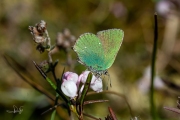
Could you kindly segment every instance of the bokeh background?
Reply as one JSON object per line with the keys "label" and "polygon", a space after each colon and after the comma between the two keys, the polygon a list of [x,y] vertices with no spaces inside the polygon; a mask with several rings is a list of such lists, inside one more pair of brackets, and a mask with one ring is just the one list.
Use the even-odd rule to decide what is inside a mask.
{"label": "bokeh background", "polygon": [[[67,28],[77,38],[82,34],[87,32],[96,33],[99,31],[112,28],[119,28],[124,30],[125,35],[122,45],[115,61],[109,71],[112,82],[112,86],[109,90],[125,95],[134,115],[140,120],[151,120],[149,98],[150,70],[151,57],[154,35],[154,13],[157,12],[158,16],[158,49],[156,65],[156,70],[157,74],[155,78],[155,101],[157,109],[157,113],[161,120],[179,120],[178,114],[165,110],[163,106],[176,107],[179,93],[179,87],[170,87],[163,81],[164,79],[177,85],[180,85],[180,55],[179,16],[180,4],[179,0],[104,0],[31,0],[0,0],[0,69],[0,119],[12,120],[49,120],[52,112],[51,111],[43,115],[40,114],[53,106],[53,102],[44,95],[35,90],[12,70],[12,69],[6,62],[3,55],[9,55],[19,63],[26,68],[27,71],[18,68],[20,73],[26,74],[30,74],[36,79],[30,79],[38,84],[54,95],[55,93],[47,82],[41,76],[33,65],[32,60],[38,63],[47,59],[47,51],[41,54],[36,50],[36,46],[28,29],[29,26],[33,26],[43,20],[47,21],[47,27],[51,40],[52,44],[56,44],[57,34]],[[98,118],[104,118],[108,113],[108,105],[112,108],[119,119],[125,120],[129,120],[131,116],[129,109],[123,97],[112,94],[102,93],[87,96],[87,100],[100,99],[109,99],[108,103],[98,103],[85,106],[85,112]],[[71,70],[79,74],[87,68],[76,62],[72,64],[76,67],[70,68],[66,65],[67,59],[67,54],[61,49],[53,55],[53,60],[59,59],[59,63],[56,69],[57,76],[60,77],[65,66],[66,71]],[[58,107],[56,119],[68,120],[69,118],[66,109]],[[9,113],[5,110],[13,110],[13,104],[18,107],[23,106],[23,110],[22,114],[17,114]],[[73,60],[77,59],[76,55],[73,50],[69,51]],[[107,86],[107,76],[104,79],[104,86]],[[51,74],[47,74],[51,78]],[[86,117],[85,119],[90,119]]]}

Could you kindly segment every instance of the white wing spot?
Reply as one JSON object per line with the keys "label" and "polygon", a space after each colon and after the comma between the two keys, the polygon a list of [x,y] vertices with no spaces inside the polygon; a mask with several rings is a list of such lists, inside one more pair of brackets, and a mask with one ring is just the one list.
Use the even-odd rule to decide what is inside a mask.
{"label": "white wing spot", "polygon": [[85,48],[87,48],[86,46]]}
{"label": "white wing spot", "polygon": [[100,42],[99,45],[101,44]]}

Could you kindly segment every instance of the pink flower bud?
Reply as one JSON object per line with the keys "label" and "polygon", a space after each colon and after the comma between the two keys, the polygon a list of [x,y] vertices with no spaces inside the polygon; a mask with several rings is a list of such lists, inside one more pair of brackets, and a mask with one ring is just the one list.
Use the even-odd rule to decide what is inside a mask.
{"label": "pink flower bud", "polygon": [[63,83],[65,80],[69,80],[67,81],[71,80],[75,82],[76,84],[78,80],[78,75],[76,73],[70,72],[65,72],[63,75]]}
{"label": "pink flower bud", "polygon": [[72,80],[68,80],[64,81],[61,85],[61,89],[63,93],[67,96],[71,98],[75,98],[73,97],[77,96],[77,87],[76,83]]}
{"label": "pink flower bud", "polygon": [[[93,75],[90,86],[91,89],[97,92],[102,92],[102,87],[103,87],[102,83],[102,79],[101,78],[97,78]],[[86,81],[89,73],[91,72],[89,71],[84,71],[80,76],[79,78],[84,85]],[[82,91],[82,90],[84,86],[81,88],[81,93]]]}

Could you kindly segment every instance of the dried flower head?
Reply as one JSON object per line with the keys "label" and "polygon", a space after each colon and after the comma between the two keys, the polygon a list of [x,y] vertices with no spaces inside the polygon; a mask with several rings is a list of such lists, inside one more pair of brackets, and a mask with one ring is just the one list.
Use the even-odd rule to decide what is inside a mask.
{"label": "dried flower head", "polygon": [[70,31],[68,30],[70,29],[65,28],[67,29],[63,29],[65,30],[61,33],[60,31],[57,35],[57,38],[56,43],[58,47],[58,48],[63,49],[67,50],[65,49],[70,48],[71,48],[71,45],[72,47],[76,39],[74,35],[72,35]]}
{"label": "dried flower head", "polygon": [[29,26],[30,33],[32,34],[33,39],[36,44],[37,42],[37,48],[36,48],[39,52],[40,50],[40,53],[44,52],[47,48],[48,51],[50,47],[50,39],[46,28],[47,26],[46,22],[42,20],[34,26]]}
{"label": "dried flower head", "polygon": [[41,42],[41,44],[46,42],[46,37],[44,37],[44,34],[46,29],[46,25],[45,21],[41,20],[42,21],[34,26],[36,27],[32,26],[29,26],[30,33],[32,34],[33,39],[35,43],[40,44]]}
{"label": "dried flower head", "polygon": [[48,72],[49,72],[50,68],[49,62],[46,60],[42,61],[39,65],[39,66],[43,71]]}
{"label": "dried flower head", "polygon": [[45,33],[47,24],[44,20],[41,20],[41,22],[37,24],[36,25],[37,30],[41,33],[43,33],[41,34]]}

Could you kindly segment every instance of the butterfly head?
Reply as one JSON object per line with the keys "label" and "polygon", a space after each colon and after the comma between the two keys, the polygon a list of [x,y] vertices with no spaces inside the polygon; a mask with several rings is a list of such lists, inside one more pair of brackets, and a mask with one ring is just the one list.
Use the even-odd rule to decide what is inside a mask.
{"label": "butterfly head", "polygon": [[103,75],[108,75],[109,76],[108,70],[107,69],[105,70],[97,70],[97,69],[90,66],[88,68],[89,72],[90,71],[98,78],[102,76]]}

